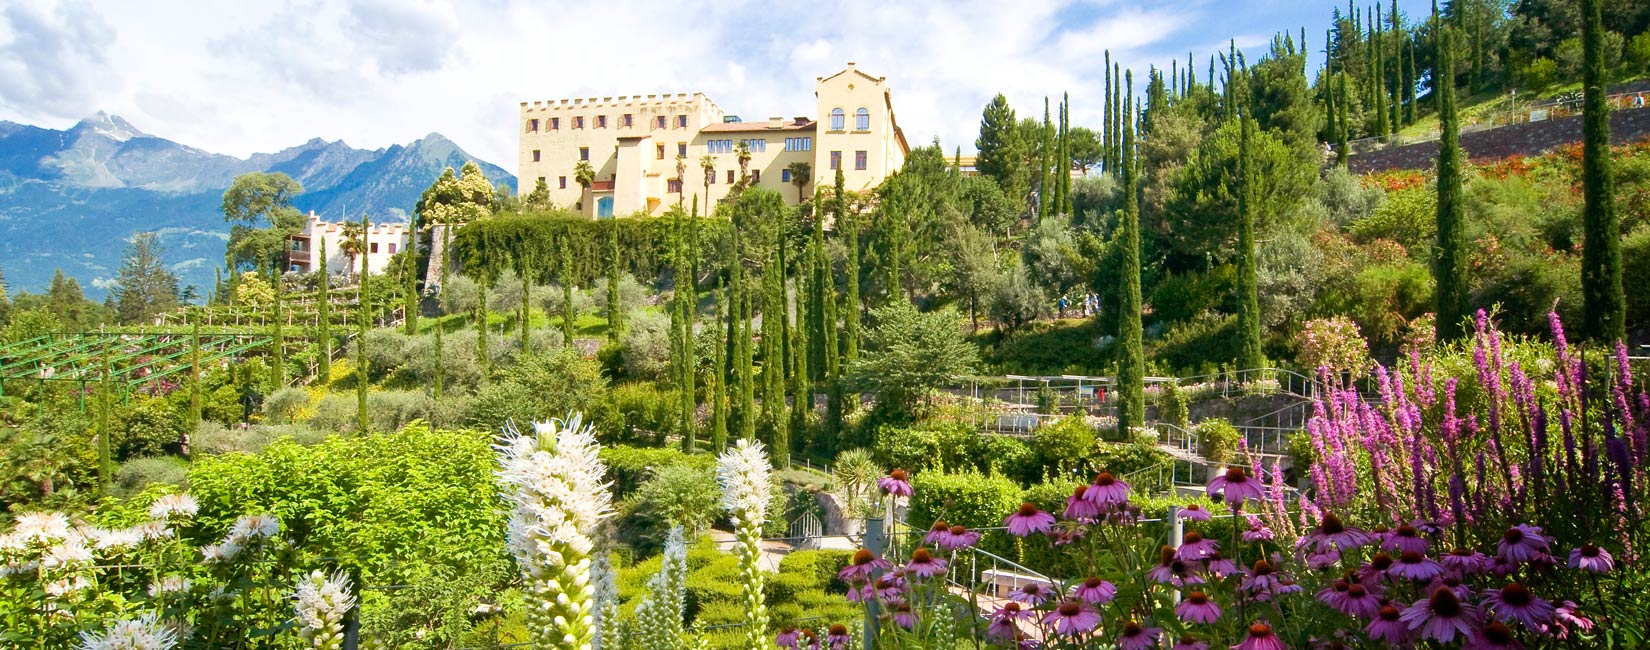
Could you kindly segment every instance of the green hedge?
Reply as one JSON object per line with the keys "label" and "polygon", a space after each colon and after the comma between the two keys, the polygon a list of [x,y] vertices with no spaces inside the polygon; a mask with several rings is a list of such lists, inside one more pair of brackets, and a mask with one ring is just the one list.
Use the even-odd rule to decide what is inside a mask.
{"label": "green hedge", "polygon": [[656,448],[617,445],[604,447],[600,451],[600,456],[607,466],[612,485],[613,497],[619,501],[631,495],[653,470],[671,465],[688,464],[709,470],[715,463],[715,458],[707,454],[687,454],[676,448]]}
{"label": "green hedge", "polygon": [[[524,265],[531,277],[545,279],[562,276],[560,247],[565,244],[570,250],[572,280],[579,286],[588,287],[608,274],[607,262],[611,257],[607,228],[618,228],[619,258],[622,262],[621,272],[628,272],[644,283],[655,282],[670,266],[669,243],[678,220],[670,217],[634,217],[606,220],[597,220],[556,212],[499,217],[476,221],[459,229],[453,236],[453,257],[464,264],[466,275],[495,280],[504,270]],[[731,221],[719,218],[701,218],[698,222],[699,260],[720,260],[731,237]]]}

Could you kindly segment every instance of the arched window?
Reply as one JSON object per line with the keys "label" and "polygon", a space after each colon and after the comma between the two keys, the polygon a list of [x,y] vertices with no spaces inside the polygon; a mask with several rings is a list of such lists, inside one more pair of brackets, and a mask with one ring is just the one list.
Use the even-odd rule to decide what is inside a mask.
{"label": "arched window", "polygon": [[870,130],[870,116],[867,108],[861,107],[856,112],[856,125],[855,129],[859,131],[866,131]]}
{"label": "arched window", "polygon": [[831,116],[830,129],[836,131],[840,131],[845,129],[845,112],[840,108],[834,108],[831,112]]}

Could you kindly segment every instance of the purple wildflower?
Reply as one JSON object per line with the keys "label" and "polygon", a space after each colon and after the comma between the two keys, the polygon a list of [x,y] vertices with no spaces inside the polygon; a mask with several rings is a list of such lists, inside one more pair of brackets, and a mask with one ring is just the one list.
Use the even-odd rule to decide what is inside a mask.
{"label": "purple wildflower", "polygon": [[1204,571],[1213,576],[1218,577],[1223,577],[1234,574],[1242,573],[1233,560],[1224,556],[1221,552],[1215,551],[1206,558],[1203,562]]}
{"label": "purple wildflower", "polygon": [[828,629],[826,639],[826,644],[833,650],[845,650],[851,642],[851,638],[845,625],[839,624],[832,624]]}
{"label": "purple wildflower", "polygon": [[1127,503],[1130,488],[1128,484],[1118,479],[1109,472],[1100,472],[1095,477],[1093,482],[1083,496],[1092,504],[1102,509]]}
{"label": "purple wildflower", "polygon": [[1457,548],[1440,557],[1440,563],[1447,568],[1465,575],[1475,575],[1484,573],[1489,570],[1490,558],[1474,550],[1461,548]]}
{"label": "purple wildflower", "polygon": [[949,540],[951,525],[945,519],[940,519],[935,521],[930,530],[923,539],[923,544],[939,545],[941,540]]}
{"label": "purple wildflower", "polygon": [[1425,554],[1430,550],[1430,543],[1420,535],[1420,531],[1412,526],[1404,525],[1398,527],[1382,545],[1383,549],[1399,554],[1410,552]]}
{"label": "purple wildflower", "polygon": [[1441,574],[1443,569],[1439,563],[1418,552],[1412,551],[1405,551],[1399,555],[1397,562],[1388,570],[1391,575],[1411,580],[1422,581],[1430,580]]}
{"label": "purple wildflower", "polygon": [[1209,521],[1211,518],[1211,512],[1196,503],[1192,503],[1185,506],[1180,510],[1179,515],[1184,521]]}
{"label": "purple wildflower", "polygon": [[1543,534],[1542,528],[1521,524],[1508,529],[1498,545],[1498,556],[1510,563],[1529,562],[1549,553],[1550,539]]}
{"label": "purple wildflower", "polygon": [[1074,586],[1070,596],[1094,605],[1100,605],[1110,602],[1115,598],[1116,588],[1113,584],[1097,577],[1089,577],[1085,581]]}
{"label": "purple wildflower", "polygon": [[1492,621],[1486,625],[1472,636],[1464,646],[1464,650],[1523,650],[1525,646],[1515,638],[1510,628],[1498,621]]}
{"label": "purple wildflower", "polygon": [[1222,614],[1221,608],[1215,603],[1203,591],[1192,591],[1187,596],[1175,609],[1176,614],[1181,620],[1191,623],[1213,624]]}
{"label": "purple wildflower", "polygon": [[1345,526],[1338,516],[1333,513],[1325,513],[1317,527],[1302,539],[1302,544],[1313,544],[1320,552],[1332,549],[1351,550],[1369,544],[1371,540],[1369,535],[1360,529]]}
{"label": "purple wildflower", "polygon": [[1186,561],[1199,561],[1213,554],[1218,548],[1218,543],[1213,540],[1204,538],[1201,534],[1195,531],[1184,532],[1183,542],[1177,551],[1177,558]]}
{"label": "purple wildflower", "polygon": [[909,630],[914,628],[917,621],[917,617],[912,611],[909,603],[900,603],[894,609],[892,619],[896,625]]}
{"label": "purple wildflower", "polygon": [[1562,640],[1567,639],[1571,631],[1587,632],[1593,628],[1594,624],[1591,620],[1581,617],[1577,613],[1578,605],[1572,601],[1565,600],[1555,611],[1553,621],[1546,631],[1558,639]]}
{"label": "purple wildflower", "polygon": [[1087,500],[1086,493],[1090,486],[1086,484],[1075,486],[1072,496],[1068,498],[1063,517],[1069,520],[1092,520],[1098,517],[1101,510]]}
{"label": "purple wildflower", "polygon": [[1068,636],[1090,632],[1098,626],[1101,620],[1100,614],[1087,604],[1080,601],[1069,600],[1062,603],[1044,617],[1044,624],[1053,625],[1055,634]]}
{"label": "purple wildflower", "polygon": [[845,582],[867,582],[876,571],[886,571],[892,568],[892,564],[888,560],[877,557],[868,550],[861,549],[854,554],[849,565],[843,568],[839,573],[838,577]]}
{"label": "purple wildflower", "polygon": [[1194,637],[1190,636],[1181,636],[1175,643],[1171,650],[1208,650],[1208,644]]}
{"label": "purple wildflower", "polygon": [[1262,523],[1258,517],[1251,515],[1248,518],[1248,529],[1242,532],[1240,536],[1243,541],[1248,542],[1272,541],[1275,537],[1273,531]]}
{"label": "purple wildflower", "polygon": [[1041,582],[1033,581],[1009,592],[1008,596],[1010,600],[1033,606],[1041,604],[1047,601],[1055,595],[1055,591],[1047,585]]}
{"label": "purple wildflower", "polygon": [[1410,627],[1401,620],[1401,613],[1399,609],[1389,604],[1380,608],[1375,618],[1365,628],[1366,633],[1373,641],[1383,641],[1391,645],[1400,646],[1406,646],[1413,637],[1413,632]]}
{"label": "purple wildflower", "polygon": [[1009,533],[1017,537],[1025,537],[1034,533],[1046,533],[1052,530],[1055,523],[1054,517],[1048,513],[1041,510],[1034,504],[1027,502],[1021,505],[1017,511],[1006,518],[1004,523]]}
{"label": "purple wildflower", "polygon": [[1124,625],[1117,641],[1117,650],[1148,650],[1157,645],[1157,641],[1162,632],[1160,628],[1146,627],[1134,621],[1130,621]]}
{"label": "purple wildflower", "polygon": [[908,481],[908,473],[902,469],[894,469],[886,476],[879,479],[877,483],[878,487],[885,493],[895,497],[911,497],[915,492]]}
{"label": "purple wildflower", "polygon": [[936,546],[946,550],[952,551],[973,546],[980,540],[981,536],[979,532],[969,530],[965,527],[960,525],[952,525],[949,530],[947,536],[935,542]]}
{"label": "purple wildflower", "polygon": [[776,635],[775,642],[777,646],[790,650],[797,650],[800,634],[796,626],[786,625]]}
{"label": "purple wildflower", "polygon": [[907,563],[906,568],[909,573],[918,577],[928,578],[945,573],[948,562],[944,559],[935,557],[925,548],[918,548],[912,554],[911,560]]}
{"label": "purple wildflower", "polygon": [[1274,635],[1269,625],[1257,622],[1249,626],[1247,635],[1243,641],[1231,647],[1232,650],[1288,650],[1283,642]]}
{"label": "purple wildflower", "polygon": [[1459,636],[1463,638],[1469,637],[1481,618],[1474,607],[1461,602],[1454,592],[1440,587],[1428,598],[1417,601],[1401,613],[1401,620],[1413,631],[1418,631],[1420,638],[1448,643]]}
{"label": "purple wildflower", "polygon": [[1614,559],[1608,551],[1598,546],[1590,544],[1586,544],[1573,550],[1569,557],[1569,567],[1596,573],[1606,573],[1614,569]]}
{"label": "purple wildflower", "polygon": [[1485,594],[1484,603],[1499,620],[1507,622],[1516,621],[1527,629],[1536,630],[1543,629],[1553,619],[1556,609],[1552,604],[1535,596],[1523,583],[1513,582],[1498,590],[1490,590]]}
{"label": "purple wildflower", "polygon": [[1364,619],[1375,618],[1381,607],[1379,598],[1362,584],[1350,584],[1347,588],[1346,594],[1336,609],[1346,615]]}
{"label": "purple wildflower", "polygon": [[1206,493],[1211,497],[1222,493],[1228,506],[1236,511],[1244,501],[1261,501],[1263,497],[1262,486],[1259,481],[1251,479],[1242,467],[1233,466],[1224,473],[1209,481],[1206,487]]}

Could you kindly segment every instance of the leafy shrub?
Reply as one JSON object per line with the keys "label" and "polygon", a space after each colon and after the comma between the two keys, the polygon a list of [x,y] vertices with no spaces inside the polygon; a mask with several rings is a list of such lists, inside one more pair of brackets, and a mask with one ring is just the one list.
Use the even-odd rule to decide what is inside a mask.
{"label": "leafy shrub", "polygon": [[912,481],[914,492],[908,512],[908,521],[915,527],[926,528],[939,518],[972,528],[999,526],[1006,515],[1020,504],[1022,491],[1013,481],[1003,477],[991,477],[970,471],[961,473],[924,472],[913,477]]}
{"label": "leafy shrub", "polygon": [[679,428],[680,407],[678,393],[673,390],[662,390],[652,383],[630,383],[617,386],[608,393],[609,410],[618,416],[600,424],[608,439],[633,443],[642,441],[641,437],[656,444],[662,444],[666,434]]}
{"label": "leafy shrub", "polygon": [[370,372],[375,377],[386,376],[408,361],[409,337],[394,329],[377,328],[368,331],[365,339],[366,351]]}
{"label": "leafy shrub", "polygon": [[[1550,332],[1547,315],[1556,308],[1562,318],[1572,322],[1579,318],[1578,308],[1583,304],[1579,256],[1534,254],[1514,257],[1501,268],[1485,275],[1482,285],[1474,292],[1473,305],[1496,305],[1501,325],[1506,331],[1527,334],[1544,334]],[[1644,286],[1626,284],[1628,270],[1643,263],[1628,255],[1624,239],[1623,268],[1625,286]],[[1632,296],[1643,291],[1628,291],[1628,306],[1637,301]]]}
{"label": "leafy shrub", "polygon": [[886,468],[901,468],[913,472],[973,466],[968,451],[973,434],[967,426],[959,423],[931,422],[914,427],[883,426],[876,430],[873,454],[878,464]]}
{"label": "leafy shrub", "polygon": [[149,485],[159,483],[186,488],[188,462],[175,456],[153,456],[133,459],[121,464],[115,471],[113,487],[119,496],[129,496],[139,492]]}
{"label": "leafy shrub", "polygon": [[1352,222],[1348,229],[1359,242],[1367,242],[1377,239],[1385,239],[1395,241],[1412,251],[1429,250],[1435,237],[1437,201],[1435,190],[1425,185],[1389,193],[1386,201],[1378,206],[1370,216]]}
{"label": "leafy shrub", "polygon": [[321,443],[331,434],[327,431],[299,425],[285,425],[279,426],[255,425],[244,428],[227,428],[215,422],[203,421],[191,436],[191,454],[196,457],[238,453],[257,454],[277,441],[286,438],[299,445],[309,446]]}
{"label": "leafy shrub", "polygon": [[1521,71],[1519,75],[1522,85],[1531,91],[1538,93],[1548,88],[1557,81],[1559,72],[1557,63],[1548,57],[1538,57],[1525,66]]}
{"label": "leafy shrub", "polygon": [[428,420],[432,412],[433,402],[427,395],[418,391],[376,391],[369,393],[368,404],[370,426],[376,431],[395,431],[416,419]]}
{"label": "leafy shrub", "polygon": [[186,429],[181,415],[165,399],[144,399],[137,401],[134,407],[125,415],[116,435],[110,438],[115,444],[114,454],[117,460],[159,455],[177,449]]}
{"label": "leafy shrub", "polygon": [[1364,376],[1371,364],[1367,344],[1359,331],[1357,324],[1343,315],[1306,321],[1300,341],[1300,362],[1314,374],[1320,369],[1326,369],[1335,374],[1348,373],[1354,378]]}
{"label": "leafy shrub", "polygon": [[315,410],[309,421],[311,427],[322,431],[339,432],[353,431],[358,428],[357,415],[358,399],[354,394],[330,393],[321,398],[316,405]]}
{"label": "leafy shrub", "polygon": [[1159,418],[1184,430],[1189,427],[1189,405],[1186,395],[1175,382],[1168,382],[1161,394],[1161,402],[1159,406]]}
{"label": "leafy shrub", "polygon": [[664,377],[669,367],[670,359],[670,317],[657,312],[638,312],[631,315],[621,339],[622,346],[623,376],[649,380],[656,380]]}
{"label": "leafy shrub", "polygon": [[679,524],[690,538],[709,527],[718,513],[721,491],[712,468],[685,463],[679,463],[654,468],[624,506],[625,515],[621,521],[619,534],[621,539],[639,551],[652,553],[660,549],[670,527]]}
{"label": "leafy shrub", "polygon": [[655,448],[620,445],[610,445],[602,447],[600,454],[609,471],[614,498],[623,500],[635,491],[648,476],[650,471],[678,465],[685,465],[702,469],[707,471],[714,467],[715,457],[708,454],[687,454],[674,447]]}
{"label": "leafy shrub", "polygon": [[1380,188],[1365,185],[1361,178],[1353,174],[1344,167],[1333,166],[1324,173],[1322,181],[1318,186],[1320,194],[1319,200],[1327,210],[1330,220],[1337,225],[1344,226],[1371,215],[1387,196]]}
{"label": "leafy shrub", "polygon": [[1096,472],[1107,471],[1119,476],[1164,464],[1173,458],[1167,452],[1152,444],[1130,443],[1102,443],[1090,457],[1091,468]]}
{"label": "leafy shrub", "polygon": [[1196,271],[1166,276],[1155,285],[1149,297],[1154,319],[1159,322],[1176,323],[1191,320],[1206,311],[1220,309],[1225,303],[1235,280],[1235,267],[1231,265],[1222,265],[1208,271]]}
{"label": "leafy shrub", "polygon": [[974,437],[971,453],[975,460],[974,465],[975,469],[986,474],[1006,477],[1021,483],[1033,483],[1039,480],[1043,474],[1042,466],[1037,453],[1028,442],[1016,437],[996,434],[979,434]]}
{"label": "leafy shrub", "polygon": [[1232,362],[1236,357],[1236,316],[1209,311],[1200,314],[1191,320],[1174,325],[1157,341],[1153,357],[1161,363],[1178,370],[1197,372],[1210,370],[1219,365]]}
{"label": "leafy shrub", "polygon": [[[1637,288],[1626,292],[1627,311],[1626,323],[1650,323],[1650,291],[1642,290],[1650,285],[1650,223],[1636,229],[1623,239],[1621,249],[1623,286]],[[1650,33],[1639,37],[1646,41],[1646,47],[1650,49]]]}
{"label": "leafy shrub", "polygon": [[588,422],[602,423],[610,415],[603,402],[608,383],[593,360],[586,360],[573,349],[559,348],[540,354],[530,355],[507,370],[501,380],[493,382],[482,388],[471,402],[465,419],[474,426],[492,431],[510,420],[522,425],[535,420],[564,417],[575,412],[584,414]]}
{"label": "leafy shrub", "polygon": [[1243,435],[1227,420],[1220,418],[1214,418],[1199,422],[1196,431],[1199,437],[1199,454],[1211,461],[1217,463],[1228,462],[1237,449]]}
{"label": "leafy shrub", "polygon": [[310,395],[306,389],[289,387],[278,390],[265,399],[263,406],[263,412],[267,421],[274,423],[290,423],[298,416],[301,411],[310,405]]}
{"label": "leafy shrub", "polygon": [[1086,457],[1095,449],[1096,439],[1096,432],[1087,422],[1082,414],[1073,414],[1041,427],[1036,430],[1034,439],[1037,452],[1045,464],[1066,470],[1075,469],[1079,461]]}
{"label": "leafy shrub", "polygon": [[444,314],[467,313],[475,309],[479,302],[479,285],[472,279],[465,275],[451,274],[443,284],[439,295],[442,310]]}

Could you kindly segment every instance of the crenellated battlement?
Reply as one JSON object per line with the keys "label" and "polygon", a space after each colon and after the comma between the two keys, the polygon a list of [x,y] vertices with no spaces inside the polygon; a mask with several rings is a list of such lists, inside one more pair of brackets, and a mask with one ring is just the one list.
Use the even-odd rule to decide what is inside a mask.
{"label": "crenellated battlement", "polygon": [[716,105],[700,91],[692,93],[667,93],[627,95],[535,101],[521,101],[520,105],[522,112],[549,112],[582,111],[596,109],[619,109],[668,108],[696,104],[703,104],[715,109]]}

